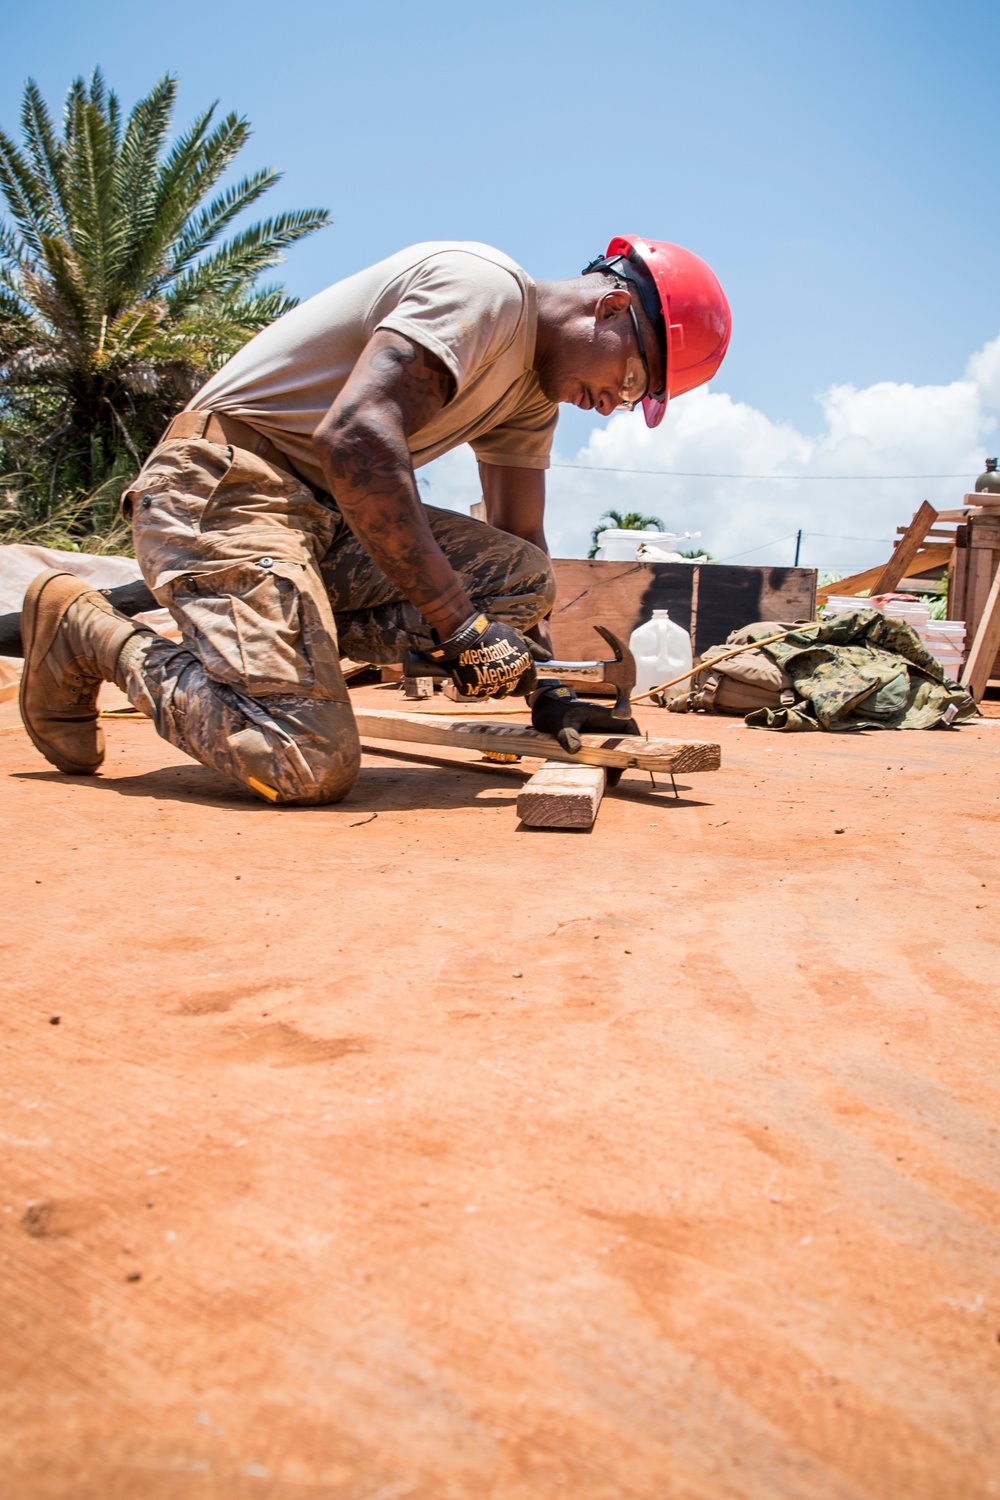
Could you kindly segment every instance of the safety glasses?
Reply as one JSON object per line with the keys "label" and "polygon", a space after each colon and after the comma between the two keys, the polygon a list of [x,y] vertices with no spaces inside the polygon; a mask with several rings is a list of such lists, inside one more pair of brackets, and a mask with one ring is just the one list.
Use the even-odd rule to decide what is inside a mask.
{"label": "safety glasses", "polygon": [[632,411],[649,391],[651,382],[649,368],[641,330],[634,308],[630,305],[628,309],[635,333],[639,355],[638,359],[630,355],[627,360],[624,380],[619,392],[619,405],[618,409]]}

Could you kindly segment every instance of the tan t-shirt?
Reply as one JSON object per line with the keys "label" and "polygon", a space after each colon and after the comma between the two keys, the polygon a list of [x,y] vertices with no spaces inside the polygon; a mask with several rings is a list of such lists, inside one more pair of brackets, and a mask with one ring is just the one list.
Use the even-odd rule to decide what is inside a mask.
{"label": "tan t-shirt", "polygon": [[255,337],[207,381],[188,408],[226,412],[265,434],[314,484],[326,485],[311,443],[313,432],[340,392],[373,332],[383,328],[398,331],[437,355],[455,378],[455,393],[433,420],[408,439],[415,468],[463,443],[470,442],[478,458],[492,465],[546,468],[559,409],[544,396],[533,369],[536,335],[536,287],[526,272],[501,252],[475,242],[430,242],[411,247],[336,284],[290,311]]}

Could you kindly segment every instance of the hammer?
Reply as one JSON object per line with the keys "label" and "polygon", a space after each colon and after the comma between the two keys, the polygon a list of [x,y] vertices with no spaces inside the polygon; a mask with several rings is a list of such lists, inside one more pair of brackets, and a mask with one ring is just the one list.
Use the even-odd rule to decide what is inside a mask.
{"label": "hammer", "polygon": [[[614,651],[614,659],[585,661],[559,660],[538,661],[534,664],[544,677],[610,684],[616,689],[616,701],[611,713],[615,719],[624,721],[631,717],[630,697],[636,682],[636,667],[632,653],[613,632],[601,625],[594,625],[595,629]],[[415,651],[407,651],[404,660],[404,676],[445,678],[450,675],[445,665],[432,661]]]}

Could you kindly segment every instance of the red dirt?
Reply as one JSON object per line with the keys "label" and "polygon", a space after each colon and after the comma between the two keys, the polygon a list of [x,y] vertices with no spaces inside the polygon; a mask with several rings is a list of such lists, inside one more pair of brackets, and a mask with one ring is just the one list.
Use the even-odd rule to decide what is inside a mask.
{"label": "red dirt", "polygon": [[997,949],[1000,724],[980,723],[951,733],[783,736],[645,711],[649,731],[723,740],[723,772],[685,779],[679,805],[630,774],[589,835],[518,830],[515,776],[446,771],[368,755],[357,791],[339,808],[280,811],[255,803],[160,742],[146,721],[109,721],[106,774],[72,782],[46,767],[18,727],[0,733],[5,815],[0,1235],[0,1492],[18,1500],[293,1500],[550,1500],[970,1500],[1000,1493],[995,1441],[1000,1420]]}

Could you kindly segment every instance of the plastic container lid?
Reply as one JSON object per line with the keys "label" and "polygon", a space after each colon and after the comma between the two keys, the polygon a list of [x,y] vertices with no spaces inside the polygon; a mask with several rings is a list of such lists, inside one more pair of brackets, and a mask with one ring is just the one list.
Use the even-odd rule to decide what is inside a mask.
{"label": "plastic container lid", "polygon": [[641,530],[611,528],[600,532],[597,539],[599,545],[604,545],[608,541],[618,541],[624,539],[629,542],[633,541],[638,545],[644,541],[668,542],[672,543],[681,539],[678,534],[660,531],[653,528]]}

